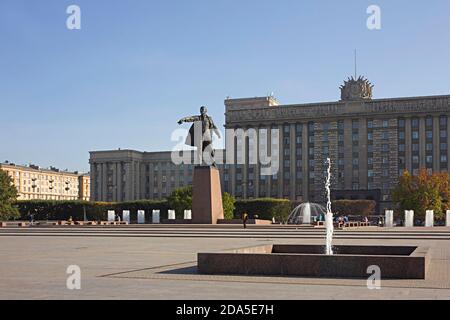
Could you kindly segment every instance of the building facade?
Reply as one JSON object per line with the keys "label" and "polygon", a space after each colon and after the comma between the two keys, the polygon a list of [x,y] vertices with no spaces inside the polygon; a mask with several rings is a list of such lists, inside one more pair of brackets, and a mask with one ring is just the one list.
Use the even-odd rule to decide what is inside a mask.
{"label": "building facade", "polygon": [[78,176],[79,196],[78,195],[79,200],[88,201],[90,201],[90,174],[83,174]]}
{"label": "building facade", "polygon": [[[170,195],[175,189],[192,185],[193,177],[194,164],[187,164],[175,165],[172,161],[171,152],[142,152],[131,150],[113,150],[111,151],[95,151],[90,153],[91,179],[91,196],[94,201],[116,202],[149,199],[156,200],[163,199]],[[222,181],[229,178],[224,176],[223,171],[224,166],[219,166],[221,174]],[[194,163],[193,156],[189,151],[191,163]]]}
{"label": "building facade", "polygon": [[372,99],[372,86],[365,78],[349,79],[341,88],[341,101],[332,102],[292,105],[281,105],[272,97],[226,100],[226,129],[247,129],[275,128],[279,130],[279,171],[276,175],[265,177],[258,174],[260,165],[250,165],[247,157],[244,166],[233,166],[230,175],[231,190],[235,196],[244,198],[268,196],[301,201],[325,202],[326,159],[330,157],[332,164],[332,190],[335,198],[360,199],[372,199],[377,201],[381,210],[391,206],[391,191],[397,184],[400,175],[407,169],[416,175],[420,168],[427,168],[430,172],[449,171],[450,149],[448,145],[450,133],[450,96],[439,96],[384,99]]}
{"label": "building facade", "polygon": [[[341,86],[341,100],[332,102],[290,105],[282,105],[273,97],[234,99],[225,99],[226,119],[225,128],[233,132],[243,131],[244,137],[231,144],[227,141],[227,154],[233,149],[233,161],[220,165],[222,189],[241,199],[265,197],[287,198],[296,201],[325,202],[325,180],[327,168],[326,159],[331,158],[332,188],[333,199],[368,199],[377,200],[379,210],[392,207],[391,192],[398,182],[399,177],[406,169],[416,175],[420,168],[427,168],[430,172],[449,171],[450,103],[450,96],[439,96],[379,99],[372,99],[373,86],[365,79],[361,77],[357,79],[351,78]],[[91,152],[91,196],[98,201],[125,201],[143,199],[161,199],[167,197],[174,189],[192,184],[193,165],[176,165],[171,162],[171,152],[157,152],[151,153],[126,150]],[[256,144],[266,143],[270,146],[276,139],[278,168],[275,174],[264,175],[260,161],[249,161],[252,147],[245,133],[254,128]],[[259,133],[265,129],[267,134],[263,136]],[[273,128],[278,133],[273,135]]]}
{"label": "building facade", "polygon": [[81,175],[77,172],[72,172],[62,171],[56,168],[44,169],[34,165],[26,166],[22,166],[9,163],[0,163],[0,170],[5,170],[12,179],[18,191],[18,200],[30,200],[34,199],[45,200],[84,200],[89,201],[90,197],[89,192],[83,191],[84,186],[89,186],[90,182],[90,175]]}

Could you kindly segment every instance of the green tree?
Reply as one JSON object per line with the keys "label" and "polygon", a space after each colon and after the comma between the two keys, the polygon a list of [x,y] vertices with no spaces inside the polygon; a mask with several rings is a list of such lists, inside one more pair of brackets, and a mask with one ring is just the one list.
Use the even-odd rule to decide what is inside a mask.
{"label": "green tree", "polygon": [[432,180],[433,182],[437,187],[438,188],[441,199],[442,205],[442,217],[440,218],[444,218],[444,214],[446,210],[450,210],[450,177],[448,172],[440,172],[442,173],[437,173],[432,176]]}
{"label": "green tree", "polygon": [[0,169],[0,220],[7,220],[14,219],[19,217],[19,213],[17,209],[13,205],[17,199],[18,193],[16,188],[13,184],[12,178],[4,171]]}
{"label": "green tree", "polygon": [[230,220],[234,218],[235,202],[236,202],[235,198],[231,195],[229,193],[225,192],[223,195],[222,199],[224,214],[224,218],[228,220]]}
{"label": "green tree", "polygon": [[178,219],[184,217],[184,210],[191,210],[192,208],[192,187],[190,186],[174,190],[171,195],[167,198],[169,208],[175,210]]}
{"label": "green tree", "polygon": [[404,210],[414,210],[417,218],[424,219],[427,210],[433,210],[436,218],[441,219],[444,215],[444,211],[448,208],[449,188],[449,178],[448,173],[439,173],[431,174],[425,169],[420,169],[418,176],[413,176],[407,171],[401,176],[397,187],[393,190],[392,195],[393,201],[397,203],[400,214],[404,212]]}
{"label": "green tree", "polygon": [[418,212],[420,208],[418,197],[418,193],[414,191],[413,178],[409,171],[404,171],[403,175],[399,179],[397,187],[392,191],[392,198],[395,203],[397,203],[399,210],[403,212],[405,210],[413,210],[416,212]]}

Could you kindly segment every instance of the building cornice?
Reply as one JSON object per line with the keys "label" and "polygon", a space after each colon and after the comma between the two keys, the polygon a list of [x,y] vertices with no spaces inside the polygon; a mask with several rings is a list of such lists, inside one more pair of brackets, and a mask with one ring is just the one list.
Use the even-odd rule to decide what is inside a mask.
{"label": "building cornice", "polygon": [[48,169],[42,168],[37,169],[22,165],[15,165],[3,163],[0,164],[0,169],[2,168],[7,169],[5,168],[12,170],[19,170],[29,172],[33,172],[37,174],[41,174],[62,175],[67,175],[75,177],[78,177],[86,174],[81,173],[77,173],[68,171],[56,171]]}
{"label": "building cornice", "polygon": [[361,101],[345,101],[318,103],[295,105],[285,105],[239,110],[233,110],[227,109],[226,118],[226,127],[231,127],[235,124],[248,123],[274,122],[278,123],[283,121],[292,122],[300,120],[305,121],[331,117],[338,118],[353,117],[384,116],[388,113],[408,116],[409,115],[442,112],[446,113],[450,112],[450,94],[443,96],[414,97],[406,98],[380,99]]}

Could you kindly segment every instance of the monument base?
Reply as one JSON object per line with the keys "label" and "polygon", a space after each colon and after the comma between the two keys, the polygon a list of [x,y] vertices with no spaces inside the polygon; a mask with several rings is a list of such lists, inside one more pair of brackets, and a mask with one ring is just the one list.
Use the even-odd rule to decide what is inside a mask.
{"label": "monument base", "polygon": [[[270,220],[250,219],[245,223],[248,225],[271,225],[274,223]],[[230,220],[220,220],[219,219],[218,224],[229,225],[242,225],[243,223],[242,219],[234,219]]]}
{"label": "monument base", "polygon": [[219,219],[224,219],[224,215],[222,203],[222,195],[219,170],[217,168],[208,166],[198,166],[194,168],[193,189],[192,212],[192,224],[217,224]]}

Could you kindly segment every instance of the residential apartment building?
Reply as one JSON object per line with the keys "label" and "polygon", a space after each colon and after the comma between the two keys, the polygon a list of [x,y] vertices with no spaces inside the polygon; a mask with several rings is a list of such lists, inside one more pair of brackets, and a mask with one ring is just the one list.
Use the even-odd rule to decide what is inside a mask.
{"label": "residential apartment building", "polygon": [[90,197],[89,192],[90,179],[89,175],[82,175],[77,172],[62,171],[56,168],[44,169],[34,165],[24,166],[6,162],[0,164],[0,170],[6,171],[11,178],[18,191],[18,200],[29,200],[33,199],[48,200],[84,200],[89,201]]}

